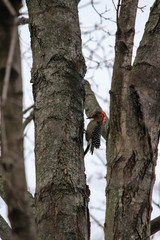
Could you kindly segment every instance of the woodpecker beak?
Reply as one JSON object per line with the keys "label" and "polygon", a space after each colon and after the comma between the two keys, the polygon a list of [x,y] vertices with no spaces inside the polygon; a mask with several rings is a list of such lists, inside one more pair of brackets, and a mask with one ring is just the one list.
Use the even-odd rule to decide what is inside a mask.
{"label": "woodpecker beak", "polygon": [[86,119],[90,119],[94,118],[94,115],[91,116]]}

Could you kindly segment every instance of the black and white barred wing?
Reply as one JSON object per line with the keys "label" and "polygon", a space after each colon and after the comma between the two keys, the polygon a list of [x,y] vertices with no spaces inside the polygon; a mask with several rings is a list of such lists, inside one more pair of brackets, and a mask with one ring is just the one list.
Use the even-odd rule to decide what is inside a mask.
{"label": "black and white barred wing", "polygon": [[93,132],[92,133],[92,137],[91,148],[90,151],[91,149],[91,154],[93,154],[94,148],[99,148],[100,146],[101,131],[102,124],[98,122],[97,123],[96,127],[95,127]]}

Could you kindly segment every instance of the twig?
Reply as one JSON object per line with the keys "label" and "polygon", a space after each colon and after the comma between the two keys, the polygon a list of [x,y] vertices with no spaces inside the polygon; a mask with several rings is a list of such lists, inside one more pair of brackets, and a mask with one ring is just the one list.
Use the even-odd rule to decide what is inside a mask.
{"label": "twig", "polygon": [[23,114],[27,113],[28,111],[34,107],[34,104],[32,105],[23,111]]}
{"label": "twig", "polygon": [[34,111],[32,111],[28,117],[27,117],[23,123],[23,131],[27,125],[33,120],[34,116]]}
{"label": "twig", "polygon": [[159,208],[160,208],[160,204],[157,203],[153,200],[152,199],[153,204],[157,206]]}
{"label": "twig", "polygon": [[104,212],[104,209],[103,209],[99,207],[90,207],[90,209],[92,209]]}
{"label": "twig", "polygon": [[21,17],[22,18],[18,18],[18,25],[22,25],[29,24],[29,18]]}
{"label": "twig", "polygon": [[117,10],[114,0],[112,0],[113,5],[116,11],[117,11]]}
{"label": "twig", "polygon": [[15,10],[11,4],[8,0],[2,0],[5,5],[12,16],[14,17],[13,26],[12,32],[10,45],[9,50],[6,66],[5,74],[4,78],[2,94],[2,108],[5,104],[6,100],[8,91],[9,83],[10,76],[11,70],[13,59],[15,48],[17,36],[17,24],[18,20],[16,11]]}
{"label": "twig", "polygon": [[108,11],[106,10],[102,13],[98,12],[98,11],[95,7],[94,5],[96,4],[93,2],[95,0],[91,0],[91,4],[96,13],[101,17],[99,18],[103,18],[105,20],[110,20],[110,18],[107,18],[102,15],[104,14]]}
{"label": "twig", "polygon": [[8,9],[10,13],[13,17],[17,17],[17,15],[16,11],[12,5],[8,0],[2,0],[4,4]]}
{"label": "twig", "polygon": [[98,226],[104,229],[103,225],[90,213],[90,216],[95,222]]}
{"label": "twig", "polygon": [[[87,3],[81,6],[79,6],[79,10],[80,9],[84,8],[90,5],[90,2]],[[98,2],[94,2],[94,4],[98,4]]]}
{"label": "twig", "polygon": [[141,7],[138,7],[138,9],[139,9],[143,12],[144,12],[144,8],[146,8],[146,5],[145,5]]}
{"label": "twig", "polygon": [[121,5],[120,1],[121,3],[121,0],[118,0],[117,8],[114,1],[115,0],[112,0],[113,5],[116,11],[116,15],[117,29],[119,27],[118,23],[119,15],[119,9]]}
{"label": "twig", "polygon": [[104,161],[100,155],[96,152],[96,154],[98,158],[102,164],[102,165],[106,167],[106,162],[104,162]]}
{"label": "twig", "polygon": [[5,73],[3,86],[2,97],[2,108],[5,104],[6,100],[8,91],[9,83],[10,76],[11,70],[13,59],[15,48],[17,36],[17,27],[15,22],[13,27],[12,34],[9,50],[8,57],[8,59],[7,60]]}
{"label": "twig", "polygon": [[116,11],[116,16],[117,28],[119,28],[118,20],[119,18],[119,9],[121,5],[120,1],[121,3],[121,0],[118,0],[117,8],[114,1],[115,0],[112,0],[113,5]]}
{"label": "twig", "polygon": [[121,0],[118,0],[118,2],[116,12],[116,16],[117,28],[119,28],[119,21],[118,23],[119,19],[119,11],[121,4],[120,5]]}

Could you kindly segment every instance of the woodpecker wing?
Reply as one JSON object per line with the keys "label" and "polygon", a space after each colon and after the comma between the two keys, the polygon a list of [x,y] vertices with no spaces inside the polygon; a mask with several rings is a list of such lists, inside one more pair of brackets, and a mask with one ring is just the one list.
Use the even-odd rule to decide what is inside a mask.
{"label": "woodpecker wing", "polygon": [[87,127],[86,134],[86,139],[88,143],[90,140],[91,140],[93,131],[94,131],[95,125],[97,124],[96,121],[92,120],[91,120],[88,125]]}
{"label": "woodpecker wing", "polygon": [[94,129],[92,133],[92,137],[91,148],[91,154],[93,154],[94,148],[95,146],[95,148],[99,148],[100,146],[101,131],[102,124],[99,122],[97,122],[97,124]]}

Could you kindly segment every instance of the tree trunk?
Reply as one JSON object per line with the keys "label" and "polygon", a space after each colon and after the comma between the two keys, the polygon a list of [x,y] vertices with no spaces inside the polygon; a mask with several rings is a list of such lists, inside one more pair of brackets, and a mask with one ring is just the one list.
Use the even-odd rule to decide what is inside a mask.
{"label": "tree trunk", "polygon": [[74,0],[60,1],[28,1],[27,3],[29,11],[31,39],[31,43],[33,54],[33,64],[32,73],[33,91],[35,103],[35,139],[36,171],[36,218],[38,234],[38,239],[49,240],[57,239],[66,240],[77,239],[81,240],[89,238],[88,199],[89,192],[85,182],[83,154],[83,111],[84,89],[82,81],[85,73],[85,65],[81,50],[81,39],[79,26],[77,6],[78,2]]}
{"label": "tree trunk", "polygon": [[[118,27],[116,39],[116,55],[113,74],[111,93],[110,122],[107,149],[107,158],[108,162],[107,175],[107,188],[106,190],[107,198],[105,232],[105,240],[149,239],[150,233],[150,224],[149,224],[152,207],[151,206],[152,190],[155,177],[155,168],[157,157],[157,149],[159,137],[159,127],[160,117],[159,113],[160,105],[160,72],[159,68],[160,62],[160,23],[159,19],[160,11],[160,2],[157,0],[152,8],[148,23],[146,24],[145,33],[138,49],[136,58],[133,67],[131,67],[131,60],[132,56],[134,25],[137,5],[137,1],[122,1],[120,14],[118,22]],[[129,39],[132,34],[132,41]]]}
{"label": "tree trunk", "polygon": [[[22,240],[34,239],[34,233],[33,224],[31,220],[27,195],[27,188],[26,184],[24,167],[23,146],[22,116],[22,90],[21,67],[21,59],[17,27],[14,23],[16,16],[12,16],[7,6],[6,8],[4,4],[1,0],[0,5],[0,55],[1,53],[0,62],[0,75],[1,111],[1,124],[2,146],[2,164],[0,165],[3,169],[4,179],[4,186],[5,194],[1,193],[8,206],[8,214],[12,229],[12,240]],[[11,7],[17,14],[20,6],[20,1],[13,1]],[[5,86],[7,88],[6,95],[6,100],[3,95]],[[6,78],[6,70],[9,66],[8,78]],[[13,51],[10,55],[11,44],[13,47]],[[15,36],[15,47],[12,41]],[[4,80],[4,79],[8,79],[8,83]],[[2,176],[1,178],[1,184],[2,182]],[[0,191],[3,191],[2,187]]]}

